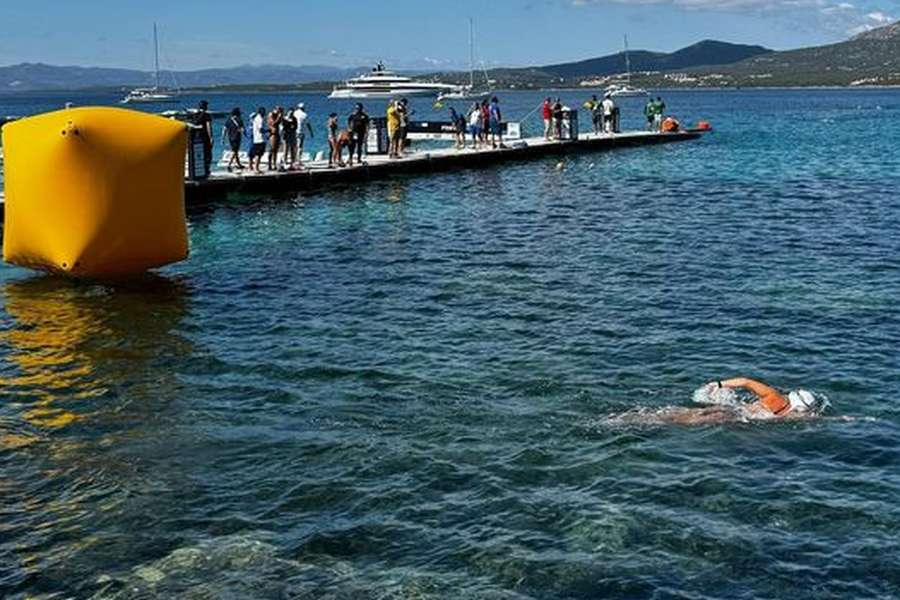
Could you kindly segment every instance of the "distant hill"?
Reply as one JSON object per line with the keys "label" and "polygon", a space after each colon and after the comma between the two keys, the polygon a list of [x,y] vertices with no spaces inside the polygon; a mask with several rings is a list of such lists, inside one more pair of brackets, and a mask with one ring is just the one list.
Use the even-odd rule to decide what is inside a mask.
{"label": "distant hill", "polygon": [[[731,64],[752,57],[768,54],[773,51],[761,46],[742,45],[710,40],[705,40],[671,53],[663,53],[640,50],[628,52],[632,71],[669,71],[701,66]],[[556,77],[569,78],[579,78],[611,75],[626,72],[625,52],[621,52],[616,54],[579,61],[536,67],[540,71],[548,73]]]}
{"label": "distant hill", "polygon": [[900,23],[896,23],[863,33],[843,42],[822,46],[768,53],[728,65],[682,70],[678,73],[663,74],[663,80],[674,81],[680,78],[689,85],[770,86],[849,86],[872,85],[900,85]]}
{"label": "distant hill", "polygon": [[[127,69],[67,66],[56,66],[37,63],[23,63],[0,68],[0,92],[95,89],[100,88],[115,88],[153,85],[153,73]],[[165,71],[160,74],[162,84],[168,87],[208,87],[222,85],[283,84],[300,84],[318,81],[334,81],[344,79],[362,72],[365,68],[343,69],[325,66],[244,65],[236,67],[175,72]]]}

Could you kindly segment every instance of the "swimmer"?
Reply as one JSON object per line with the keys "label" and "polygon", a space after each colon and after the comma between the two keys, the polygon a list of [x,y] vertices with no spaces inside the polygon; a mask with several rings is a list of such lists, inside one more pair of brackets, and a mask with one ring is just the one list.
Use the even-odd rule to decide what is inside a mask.
{"label": "swimmer", "polygon": [[719,380],[708,383],[702,389],[709,398],[715,398],[720,390],[744,389],[750,392],[758,399],[752,403],[739,405],[729,404],[697,408],[667,407],[656,410],[642,409],[631,411],[610,419],[609,422],[632,424],[683,424],[690,425],[761,420],[810,418],[818,415],[823,405],[813,394],[805,390],[796,390],[785,395],[769,385],[747,378],[739,377],[726,380]]}
{"label": "swimmer", "polygon": [[815,409],[818,403],[813,394],[805,390],[798,390],[790,392],[786,397],[776,389],[764,383],[749,378],[740,377],[731,379],[714,381],[706,384],[705,389],[709,392],[713,392],[718,389],[744,389],[754,394],[758,400],[742,408],[750,414],[763,418],[782,418],[807,414]]}

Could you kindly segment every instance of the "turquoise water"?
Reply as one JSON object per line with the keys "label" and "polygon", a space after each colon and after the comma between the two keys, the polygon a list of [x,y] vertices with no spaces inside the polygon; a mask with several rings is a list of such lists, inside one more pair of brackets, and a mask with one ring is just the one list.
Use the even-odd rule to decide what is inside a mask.
{"label": "turquoise water", "polygon": [[[0,596],[118,598],[886,598],[900,591],[900,469],[897,360],[900,343],[900,202],[897,198],[900,94],[892,91],[667,92],[670,110],[688,119],[709,118],[718,131],[698,142],[573,157],[558,171],[557,159],[378,182],[295,197],[242,197],[191,215],[191,259],[144,280],[117,286],[70,283],[0,266],[0,378]],[[831,400],[827,417],[813,422],[692,426],[611,425],[607,417],[638,407],[689,406],[693,389],[708,380],[738,374],[755,376],[785,389],[804,387]],[[509,113],[524,114],[540,100],[534,93],[503,96]],[[212,104],[253,106],[260,97],[218,98]],[[637,106],[629,106],[628,123],[640,123]],[[0,113],[17,112],[0,96]]]}

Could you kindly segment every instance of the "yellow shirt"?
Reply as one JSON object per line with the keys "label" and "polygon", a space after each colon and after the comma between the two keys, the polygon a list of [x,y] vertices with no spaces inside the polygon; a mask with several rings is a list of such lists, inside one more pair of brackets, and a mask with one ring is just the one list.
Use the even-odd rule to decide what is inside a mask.
{"label": "yellow shirt", "polygon": [[391,132],[397,129],[400,125],[400,114],[393,103],[387,107],[387,122],[388,130]]}

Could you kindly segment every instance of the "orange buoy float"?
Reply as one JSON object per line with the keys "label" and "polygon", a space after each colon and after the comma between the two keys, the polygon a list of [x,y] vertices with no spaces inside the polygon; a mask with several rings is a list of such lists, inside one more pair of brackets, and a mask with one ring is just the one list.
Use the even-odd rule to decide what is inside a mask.
{"label": "orange buoy float", "polygon": [[668,117],[663,120],[661,127],[661,131],[670,133],[679,131],[680,125],[678,121],[672,117]]}

